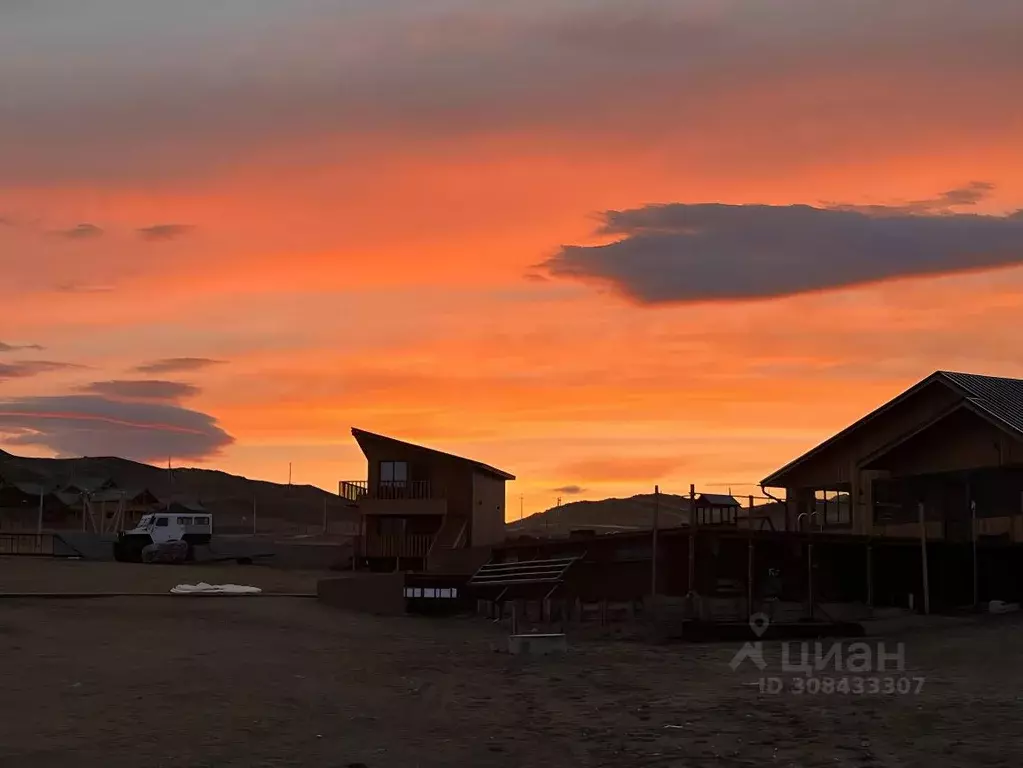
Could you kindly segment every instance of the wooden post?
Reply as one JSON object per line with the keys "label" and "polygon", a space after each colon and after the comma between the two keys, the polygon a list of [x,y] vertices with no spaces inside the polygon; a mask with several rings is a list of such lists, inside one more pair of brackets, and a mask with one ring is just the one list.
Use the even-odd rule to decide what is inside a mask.
{"label": "wooden post", "polygon": [[41,536],[42,531],[45,488],[41,483],[40,485],[40,490],[37,523],[37,536]]}
{"label": "wooden post", "polygon": [[651,589],[650,593],[652,602],[656,598],[658,586],[657,579],[658,539],[659,513],[659,486],[655,484],[654,495],[653,520],[652,535],[651,580]]}
{"label": "wooden post", "polygon": [[970,499],[971,524],[972,542],[973,588],[973,604],[975,608],[979,602],[978,554],[977,545],[978,534],[977,533],[976,502]]}
{"label": "wooden post", "polygon": [[923,502],[918,502],[918,516],[920,535],[921,559],[923,602],[923,610],[925,615],[929,615],[930,611],[930,598],[928,568],[927,549],[927,533],[925,515],[925,506]]}
{"label": "wooden post", "polygon": [[753,531],[753,518],[754,500],[752,495],[749,495],[748,528],[747,598],[747,619],[751,619],[753,612],[754,582],[754,554]]}
{"label": "wooden post", "polygon": [[688,586],[690,594],[696,594],[696,538],[698,527],[698,517],[695,506],[695,485],[691,483],[689,497],[689,512],[690,520],[689,531]]}
{"label": "wooden post", "polygon": [[813,572],[813,550],[814,546],[812,542],[812,523],[809,535],[809,542],[807,546],[808,589],[807,593],[809,608],[808,613],[811,620],[814,618],[814,607]]}
{"label": "wooden post", "polygon": [[874,601],[873,590],[872,553],[872,544],[868,542],[866,546],[867,595],[867,605],[872,615]]}

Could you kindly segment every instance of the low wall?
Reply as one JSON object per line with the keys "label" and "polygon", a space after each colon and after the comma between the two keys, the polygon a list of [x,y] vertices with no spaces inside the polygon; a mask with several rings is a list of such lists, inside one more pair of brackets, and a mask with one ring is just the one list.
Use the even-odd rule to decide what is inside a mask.
{"label": "low wall", "polygon": [[116,536],[111,534],[100,534],[88,532],[72,531],[62,531],[53,533],[53,555],[59,557],[79,557],[89,560],[113,560],[113,546]]}
{"label": "low wall", "polygon": [[435,573],[448,574],[459,574],[470,575],[475,573],[480,567],[488,562],[492,555],[492,548],[488,546],[457,549],[442,549],[430,554],[427,565],[428,571]]}
{"label": "low wall", "polygon": [[404,593],[405,573],[398,572],[386,574],[363,573],[320,580],[317,585],[317,596],[323,602],[334,607],[380,615],[397,615],[405,613],[405,602]]}

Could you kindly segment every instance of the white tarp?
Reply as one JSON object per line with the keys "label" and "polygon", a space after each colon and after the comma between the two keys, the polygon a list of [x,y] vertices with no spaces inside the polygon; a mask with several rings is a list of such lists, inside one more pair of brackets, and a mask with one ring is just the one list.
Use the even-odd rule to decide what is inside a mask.
{"label": "white tarp", "polygon": [[170,590],[174,594],[214,594],[235,595],[256,594],[263,591],[257,587],[233,584],[221,584],[215,585],[203,582],[194,585],[188,584],[180,584]]}

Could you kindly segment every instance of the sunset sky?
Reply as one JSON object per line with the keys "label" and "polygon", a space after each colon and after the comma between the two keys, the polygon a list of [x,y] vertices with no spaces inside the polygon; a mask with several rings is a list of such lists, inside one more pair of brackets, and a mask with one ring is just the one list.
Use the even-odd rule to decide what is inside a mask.
{"label": "sunset sky", "polygon": [[366,471],[349,429],[354,425],[480,459],[519,476],[508,488],[510,517],[564,500],[699,488],[750,491],[749,485],[936,368],[1023,377],[1023,4],[1018,0],[529,0],[503,4],[463,0],[41,0],[0,5],[0,448],[29,456],[117,454],[157,463],[206,466],[265,479],[315,484],[331,490]]}

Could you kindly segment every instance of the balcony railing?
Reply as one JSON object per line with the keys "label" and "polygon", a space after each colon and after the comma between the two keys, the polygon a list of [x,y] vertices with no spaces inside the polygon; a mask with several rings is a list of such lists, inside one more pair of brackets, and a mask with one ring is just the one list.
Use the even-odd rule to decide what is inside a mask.
{"label": "balcony railing", "polygon": [[428,534],[375,534],[370,533],[365,536],[362,542],[363,556],[368,557],[426,557],[429,552],[434,536]]}
{"label": "balcony railing", "polygon": [[349,501],[356,502],[368,494],[368,485],[367,481],[341,481],[339,491],[341,497]]}
{"label": "balcony railing", "polygon": [[371,487],[367,481],[341,481],[340,495],[349,501],[356,502],[363,498],[394,500],[412,499],[413,500],[433,498],[431,485],[430,481],[389,481],[381,482]]}

